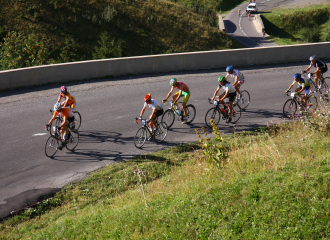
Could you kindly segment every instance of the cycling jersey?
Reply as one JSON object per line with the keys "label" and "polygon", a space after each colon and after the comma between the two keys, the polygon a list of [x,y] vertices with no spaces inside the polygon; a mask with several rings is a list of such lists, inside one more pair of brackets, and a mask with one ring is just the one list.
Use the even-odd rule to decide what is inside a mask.
{"label": "cycling jersey", "polygon": [[223,89],[225,91],[229,91],[227,92],[232,93],[236,92],[236,91],[235,87],[231,84],[230,83],[226,83],[223,87],[220,83],[219,86],[219,87]]}
{"label": "cycling jersey", "polygon": [[322,70],[326,69],[327,71],[327,65],[323,62],[319,60],[316,60],[314,64],[310,63],[310,67],[312,67],[312,66],[316,68],[320,68]]}
{"label": "cycling jersey", "polygon": [[66,117],[68,119],[74,116],[74,113],[68,108],[62,108],[61,111],[55,111],[53,117],[54,115],[54,117],[58,115],[62,117],[62,118]]}
{"label": "cycling jersey", "polygon": [[297,81],[293,81],[293,84],[298,83],[300,87],[301,86],[302,88],[307,87],[305,88],[309,87],[308,88],[311,86],[311,82],[310,79],[303,80],[305,79],[301,78],[300,77],[300,81],[296,82]]}
{"label": "cycling jersey", "polygon": [[239,70],[235,69],[234,69],[232,74],[227,73],[227,76],[229,76],[233,78],[234,78],[238,77],[238,81],[244,80],[244,76]]}
{"label": "cycling jersey", "polygon": [[59,98],[63,98],[67,99],[64,101],[67,102],[69,106],[70,104],[70,106],[75,103],[76,103],[76,101],[74,95],[70,92],[68,90],[65,96],[62,92],[59,94]]}
{"label": "cycling jersey", "polygon": [[177,82],[176,86],[175,87],[180,90],[181,90],[181,86],[184,86],[182,88],[182,92],[188,92],[189,94],[189,87],[185,84],[182,82]]}
{"label": "cycling jersey", "polygon": [[150,104],[144,103],[144,106],[148,106],[149,108],[156,109],[156,111],[164,109],[163,108],[163,106],[155,100],[153,99],[151,99],[151,103]]}

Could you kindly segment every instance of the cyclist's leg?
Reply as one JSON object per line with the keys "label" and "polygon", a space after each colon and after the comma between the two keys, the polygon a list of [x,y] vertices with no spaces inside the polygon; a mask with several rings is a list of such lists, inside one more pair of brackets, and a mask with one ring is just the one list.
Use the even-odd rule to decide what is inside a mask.
{"label": "cyclist's leg", "polygon": [[185,92],[182,92],[182,96],[184,96],[183,102],[182,104],[183,112],[185,117],[187,116],[187,112],[186,105],[190,97],[190,91],[189,93]]}
{"label": "cyclist's leg", "polygon": [[156,114],[154,113],[152,113],[149,118],[150,120],[151,133],[153,133],[154,126],[157,127],[156,120],[155,122]]}
{"label": "cyclist's leg", "polygon": [[[220,102],[223,106],[225,109],[226,106],[224,101],[222,99]],[[220,98],[221,99],[224,95],[224,93],[223,93],[219,96],[218,100],[218,102]]]}
{"label": "cyclist's leg", "polygon": [[76,105],[76,103],[69,103],[69,105],[71,109],[75,109]]}
{"label": "cyclist's leg", "polygon": [[303,97],[304,104],[305,110],[307,106],[307,95],[308,97],[310,87],[305,87],[305,93]]}
{"label": "cyclist's leg", "polygon": [[232,106],[234,101],[236,97],[236,92],[232,93],[230,93],[228,97],[229,98],[228,111],[229,118],[231,118],[232,114]]}
{"label": "cyclist's leg", "polygon": [[318,87],[318,80],[322,81],[320,80],[322,80],[321,77],[322,72],[323,71],[320,70],[316,71],[315,76],[315,86]]}

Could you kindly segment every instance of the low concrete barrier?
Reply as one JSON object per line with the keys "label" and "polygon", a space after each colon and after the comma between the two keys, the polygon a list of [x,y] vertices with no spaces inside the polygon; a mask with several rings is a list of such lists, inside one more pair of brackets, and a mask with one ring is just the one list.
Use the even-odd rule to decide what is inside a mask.
{"label": "low concrete barrier", "polygon": [[45,84],[52,82],[62,82],[86,79],[133,74],[156,73],[178,71],[203,69],[222,68],[228,65],[241,66],[300,61],[303,60],[308,61],[309,56],[315,54],[320,58],[329,58],[330,54],[330,42],[319,43],[260,48],[211,51],[156,55],[110,59],[76,62],[25,68],[3,71],[0,72],[0,89],[2,90],[19,87]]}
{"label": "low concrete barrier", "polygon": [[253,23],[254,23],[256,29],[259,33],[263,33],[263,32],[265,29],[263,22],[261,18],[260,14],[255,14],[257,15],[254,15]]}
{"label": "low concrete barrier", "polygon": [[225,32],[225,23],[224,25],[223,17],[220,15],[218,15],[218,19],[219,21],[218,22],[219,28],[221,31]]}

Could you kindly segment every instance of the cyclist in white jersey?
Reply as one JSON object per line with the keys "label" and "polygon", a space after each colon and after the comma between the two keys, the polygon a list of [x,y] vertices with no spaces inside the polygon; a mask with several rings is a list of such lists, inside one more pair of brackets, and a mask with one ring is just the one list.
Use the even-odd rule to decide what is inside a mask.
{"label": "cyclist in white jersey", "polygon": [[163,106],[155,100],[153,99],[151,99],[151,95],[150,93],[146,95],[145,94],[144,100],[145,102],[143,107],[141,111],[139,119],[142,119],[142,115],[143,115],[147,106],[150,108],[152,108],[152,112],[149,118],[150,118],[151,122],[150,121],[151,133],[153,133],[153,126],[158,127],[156,123],[155,119],[163,114]]}
{"label": "cyclist in white jersey", "polygon": [[233,68],[233,66],[228,66],[226,69],[227,73],[226,78],[226,82],[229,76],[235,79],[235,82],[232,84],[235,88],[238,93],[239,94],[238,99],[240,99],[241,95],[239,87],[240,89],[240,87],[245,81],[244,75],[238,70]]}
{"label": "cyclist in white jersey", "polygon": [[229,98],[229,102],[228,107],[229,107],[228,112],[229,117],[228,118],[226,121],[227,123],[231,122],[232,118],[231,119],[232,113],[232,106],[234,101],[236,97],[236,90],[232,84],[231,84],[227,81],[226,80],[225,76],[218,77],[219,85],[214,94],[211,100],[214,100],[217,94],[221,87],[224,91],[224,93],[223,93],[218,97],[217,101],[221,102],[225,109],[227,108],[227,107],[224,102],[225,97],[226,98]]}

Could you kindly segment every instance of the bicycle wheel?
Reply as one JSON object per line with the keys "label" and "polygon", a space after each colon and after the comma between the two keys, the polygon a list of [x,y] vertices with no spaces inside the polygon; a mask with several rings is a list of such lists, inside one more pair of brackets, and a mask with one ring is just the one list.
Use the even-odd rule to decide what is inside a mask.
{"label": "bicycle wheel", "polygon": [[77,146],[79,142],[79,132],[77,131],[70,131],[70,136],[68,140],[67,139],[66,147],[69,151],[73,151]]}
{"label": "bicycle wheel", "polygon": [[161,121],[161,122],[165,122],[166,124],[168,129],[172,126],[175,120],[175,116],[173,111],[170,109],[169,109],[165,111],[162,116]]}
{"label": "bicycle wheel", "polygon": [[312,112],[316,111],[316,110],[318,106],[318,102],[316,97],[314,96],[308,96],[307,101],[307,108],[306,110],[310,112]]}
{"label": "bicycle wheel", "polygon": [[310,83],[311,82],[309,93],[309,95],[310,95],[316,92],[315,85],[313,81],[311,79]]}
{"label": "bicycle wheel", "polygon": [[166,138],[168,130],[167,127],[166,123],[162,122],[160,124],[159,122],[156,132],[154,132],[154,138],[156,142],[161,142]]}
{"label": "bicycle wheel", "polygon": [[55,119],[50,126],[50,131],[49,131],[51,136],[55,135],[56,129],[55,127],[59,127],[61,125],[62,121],[63,120],[59,117],[56,117]]}
{"label": "bicycle wheel", "polygon": [[58,149],[58,138],[57,140],[55,136],[50,136],[47,140],[45,146],[45,152],[46,156],[51,158],[52,157],[55,155]]}
{"label": "bicycle wheel", "polygon": [[329,90],[329,86],[327,84],[325,80],[329,78],[324,78],[323,80],[319,82],[319,85],[320,89],[319,87],[320,94],[327,94]]}
{"label": "bicycle wheel", "polygon": [[77,111],[73,111],[74,115],[74,128],[75,130],[79,130],[79,129],[81,125],[81,114]]}
{"label": "bicycle wheel", "polygon": [[234,103],[236,104],[233,104],[232,109],[232,119],[231,123],[235,123],[240,119],[242,110],[239,104],[238,103]]}
{"label": "bicycle wheel", "polygon": [[240,106],[242,110],[245,110],[248,106],[250,102],[250,95],[248,91],[244,90],[242,91],[241,92],[241,96],[240,100],[237,101]]}
{"label": "bicycle wheel", "polygon": [[194,106],[192,104],[188,104],[186,107],[187,111],[187,119],[186,123],[189,124],[194,120],[196,114],[196,110]]}
{"label": "bicycle wheel", "polygon": [[285,117],[289,118],[293,118],[295,114],[297,109],[297,105],[296,101],[292,99],[288,99],[285,103],[283,107],[283,113]]}
{"label": "bicycle wheel", "polygon": [[213,119],[216,126],[219,123],[221,116],[220,112],[218,108],[214,107],[214,108],[209,109],[206,114],[205,117],[205,122],[207,126],[207,127],[212,128],[212,124],[211,124],[210,120]]}
{"label": "bicycle wheel", "polygon": [[146,131],[145,127],[141,127],[137,132],[134,138],[134,143],[137,148],[141,148],[144,144],[147,138],[147,129]]}

